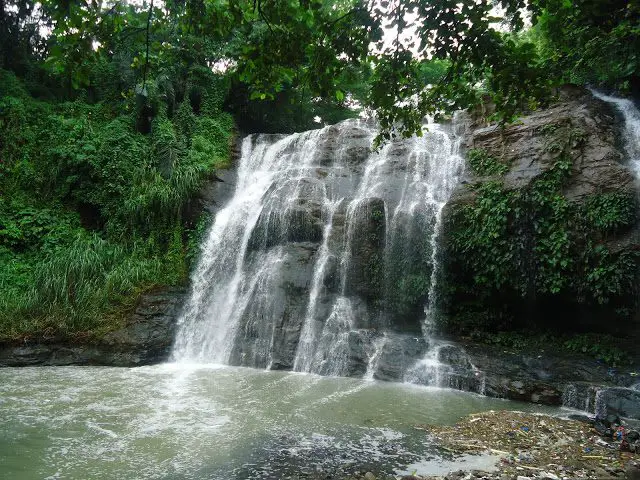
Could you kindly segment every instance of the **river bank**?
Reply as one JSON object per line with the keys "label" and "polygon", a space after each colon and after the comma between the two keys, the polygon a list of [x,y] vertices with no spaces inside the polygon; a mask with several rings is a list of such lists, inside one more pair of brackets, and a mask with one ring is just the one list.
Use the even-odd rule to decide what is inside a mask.
{"label": "river bank", "polygon": [[420,425],[415,427],[423,431],[429,439],[454,457],[472,455],[480,457],[493,457],[494,461],[492,467],[486,470],[459,469],[442,476],[387,476],[370,472],[353,478],[364,480],[402,479],[439,480],[468,480],[472,479],[499,480],[522,480],[543,479],[556,480],[570,478],[615,479],[637,479],[640,474],[640,444],[637,423],[627,424],[623,435],[618,439],[595,429],[593,424],[588,418],[575,415],[565,418],[543,414],[512,411],[488,411],[469,415],[453,425]]}

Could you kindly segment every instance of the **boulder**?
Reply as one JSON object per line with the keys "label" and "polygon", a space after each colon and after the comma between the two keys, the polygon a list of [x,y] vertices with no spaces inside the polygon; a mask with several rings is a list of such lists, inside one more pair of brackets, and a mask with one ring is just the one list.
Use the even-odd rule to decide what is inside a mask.
{"label": "boulder", "polygon": [[599,414],[614,414],[623,417],[636,419],[640,419],[640,392],[632,389],[620,387],[603,389],[598,395],[596,408]]}
{"label": "boulder", "polygon": [[422,336],[417,336],[394,333],[388,333],[387,338],[383,345],[379,356],[377,368],[373,377],[379,380],[396,381],[402,381],[406,371],[422,357],[426,351],[428,346],[425,340]]}

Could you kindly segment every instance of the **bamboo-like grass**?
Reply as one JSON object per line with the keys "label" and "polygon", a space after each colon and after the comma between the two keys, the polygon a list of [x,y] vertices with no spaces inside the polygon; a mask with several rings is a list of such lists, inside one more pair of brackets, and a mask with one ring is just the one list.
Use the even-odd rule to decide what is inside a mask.
{"label": "bamboo-like grass", "polygon": [[155,285],[165,283],[168,267],[164,258],[145,258],[136,248],[129,250],[101,239],[97,234],[89,235],[80,235],[67,247],[58,251],[43,261],[35,263],[32,274],[32,285],[20,293],[14,292],[11,298],[0,294],[0,336],[7,338],[17,338],[34,331],[45,338],[49,332],[61,336],[90,332],[97,334],[113,327],[112,323],[131,303],[136,294]]}
{"label": "bamboo-like grass", "polygon": [[[86,336],[98,336],[119,326],[142,292],[160,286],[184,283],[188,273],[187,239],[194,236],[187,229],[185,212],[204,182],[216,169],[228,166],[233,128],[232,117],[218,109],[215,102],[209,100],[199,116],[192,112],[188,102],[182,102],[171,120],[161,113],[154,121],[150,135],[136,133],[132,114],[122,114],[107,105],[89,105],[81,101],[53,104],[6,92],[0,100],[0,133],[16,140],[0,146],[0,154],[6,162],[0,168],[0,193],[9,198],[27,200],[6,204],[5,217],[12,225],[23,225],[24,209],[47,210],[52,227],[45,225],[37,234],[33,229],[21,244],[2,242],[3,214],[0,210],[0,340]],[[92,230],[81,227],[75,205],[91,205],[100,215]],[[61,220],[75,214],[75,221]]]}

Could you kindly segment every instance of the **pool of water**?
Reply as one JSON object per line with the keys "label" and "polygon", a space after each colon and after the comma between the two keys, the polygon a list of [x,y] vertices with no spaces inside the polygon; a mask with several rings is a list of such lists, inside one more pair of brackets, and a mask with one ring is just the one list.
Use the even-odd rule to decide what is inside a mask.
{"label": "pool of water", "polygon": [[[451,459],[427,438],[424,432],[413,428],[418,424],[449,424],[467,414],[492,409],[542,410],[531,405],[492,399],[469,393],[402,384],[228,367],[168,364],[138,368],[76,367],[0,368],[0,477],[22,479],[92,478],[223,479],[338,478],[354,471],[441,473],[462,467],[488,467],[494,460],[481,457]],[[545,409],[549,414],[559,410]]]}

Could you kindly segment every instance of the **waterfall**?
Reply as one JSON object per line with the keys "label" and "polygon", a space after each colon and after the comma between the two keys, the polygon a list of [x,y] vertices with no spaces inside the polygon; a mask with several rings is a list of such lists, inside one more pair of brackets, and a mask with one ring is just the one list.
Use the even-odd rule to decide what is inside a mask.
{"label": "waterfall", "polygon": [[231,364],[333,375],[402,380],[406,371],[429,351],[431,314],[425,322],[425,305],[432,305],[437,292],[437,240],[441,211],[454,189],[464,166],[458,151],[458,139],[449,127],[428,123],[424,136],[392,141],[376,152],[370,148],[377,129],[371,121],[349,120],[322,129],[291,135],[250,135],[243,140],[235,193],[226,206],[219,211],[204,243],[192,283],[192,291],[181,315],[172,357],[176,361]]}
{"label": "waterfall", "polygon": [[591,89],[592,94],[597,98],[611,104],[622,114],[624,121],[624,143],[629,165],[633,172],[636,179],[640,179],[640,111],[631,100],[606,95]]}

